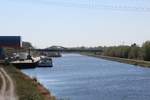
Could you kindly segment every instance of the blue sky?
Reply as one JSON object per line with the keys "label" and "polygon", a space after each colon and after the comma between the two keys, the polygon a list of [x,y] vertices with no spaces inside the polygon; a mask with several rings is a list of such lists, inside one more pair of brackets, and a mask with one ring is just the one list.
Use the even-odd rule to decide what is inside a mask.
{"label": "blue sky", "polygon": [[77,46],[102,46],[107,45],[107,46],[111,45],[130,44],[135,42],[141,45],[145,41],[150,39],[150,0],[0,0],[0,35],[21,35],[24,41],[28,41],[32,42],[34,46],[43,48],[52,45],[58,45],[70,47]]}

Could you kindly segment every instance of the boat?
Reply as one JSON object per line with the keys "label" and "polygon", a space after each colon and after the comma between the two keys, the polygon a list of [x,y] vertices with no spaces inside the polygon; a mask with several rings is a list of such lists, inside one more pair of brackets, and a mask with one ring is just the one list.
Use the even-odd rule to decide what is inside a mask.
{"label": "boat", "polygon": [[38,67],[53,67],[52,60],[50,57],[41,57],[41,58],[38,63]]}
{"label": "boat", "polygon": [[17,68],[20,69],[31,69],[36,68],[37,64],[38,66],[38,61],[36,61],[32,62],[31,60],[27,60],[21,61],[17,60],[19,61],[13,61],[9,63],[13,65]]}

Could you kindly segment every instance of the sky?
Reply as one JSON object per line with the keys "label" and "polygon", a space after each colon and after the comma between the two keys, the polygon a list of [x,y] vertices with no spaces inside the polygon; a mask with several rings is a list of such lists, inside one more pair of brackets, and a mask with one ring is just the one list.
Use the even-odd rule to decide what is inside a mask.
{"label": "sky", "polygon": [[17,35],[22,36],[22,40],[31,42],[35,47],[39,48],[43,48],[55,45],[63,46],[67,47],[84,46],[105,46],[120,45],[124,44],[127,45],[131,45],[132,43],[136,43],[140,45],[147,40],[150,40],[150,0],[0,0],[0,36],[12,36]]}

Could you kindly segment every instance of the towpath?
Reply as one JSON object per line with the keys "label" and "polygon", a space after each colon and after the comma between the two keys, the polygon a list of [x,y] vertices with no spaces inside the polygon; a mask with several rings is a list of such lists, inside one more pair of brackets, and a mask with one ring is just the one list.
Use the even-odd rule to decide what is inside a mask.
{"label": "towpath", "polygon": [[3,68],[0,68],[0,76],[2,83],[1,82],[0,95],[0,100],[18,100],[18,99],[15,93],[15,89],[14,84],[12,79]]}

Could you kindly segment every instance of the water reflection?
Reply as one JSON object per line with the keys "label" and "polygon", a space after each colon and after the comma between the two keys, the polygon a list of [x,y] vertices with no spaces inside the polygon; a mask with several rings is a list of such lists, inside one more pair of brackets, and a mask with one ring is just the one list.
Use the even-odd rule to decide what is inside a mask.
{"label": "water reflection", "polygon": [[150,96],[150,86],[149,88],[150,80],[150,69],[146,68],[136,67],[135,66],[121,63],[99,59],[91,57],[84,56],[77,54],[66,54],[62,56],[64,57],[59,58],[55,58],[53,59],[54,67],[52,68],[39,68],[35,69],[23,70],[23,72],[31,76],[36,76],[40,82],[46,86],[50,91],[59,98],[62,98],[66,100],[149,100]]}

